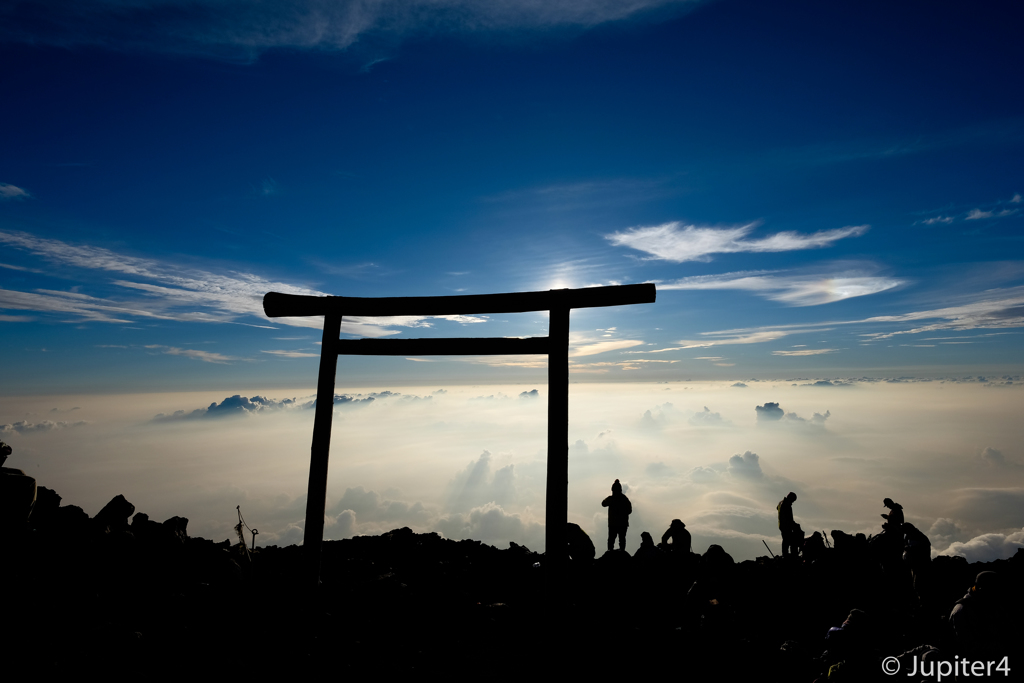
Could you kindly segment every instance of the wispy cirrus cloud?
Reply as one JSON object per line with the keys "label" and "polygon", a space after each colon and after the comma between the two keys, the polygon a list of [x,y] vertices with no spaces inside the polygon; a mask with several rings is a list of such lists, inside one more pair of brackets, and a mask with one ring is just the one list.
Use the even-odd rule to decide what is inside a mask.
{"label": "wispy cirrus cloud", "polygon": [[[648,354],[727,345],[767,343],[793,335],[830,332],[837,328],[852,326],[889,326],[885,331],[860,333],[861,337],[871,341],[885,340],[900,335],[950,330],[961,331],[976,329],[1007,329],[1024,327],[1024,286],[1001,290],[992,290],[971,296],[973,300],[954,306],[916,311],[898,315],[880,316],[851,320],[831,320],[818,323],[808,322],[796,324],[725,330],[701,333],[702,339],[680,340],[676,346],[648,351],[628,351],[625,353]],[[776,355],[815,355],[826,351],[819,350],[813,353],[785,352]],[[919,320],[927,324],[915,325]]]}
{"label": "wispy cirrus cloud", "polygon": [[825,348],[821,349],[801,349],[789,351],[787,350],[777,350],[772,352],[773,355],[781,356],[796,357],[819,355],[836,352],[838,349]]}
{"label": "wispy cirrus cloud", "polygon": [[657,284],[660,290],[741,290],[750,291],[760,296],[792,306],[813,306],[886,291],[900,286],[905,282],[896,278],[851,274],[846,274],[829,277],[818,275],[778,275],[760,272],[750,273],[741,272],[716,275],[694,276]]}
{"label": "wispy cirrus cloud", "polygon": [[679,263],[690,261],[710,261],[713,254],[752,252],[778,252],[828,247],[839,240],[862,235],[870,228],[866,225],[852,226],[806,234],[789,231],[779,232],[760,239],[748,239],[748,235],[760,224],[756,221],[744,225],[724,227],[700,226],[676,221],[655,226],[630,228],[604,237],[615,246],[623,246],[647,253],[652,260],[664,260]]}
{"label": "wispy cirrus cloud", "polygon": [[704,333],[708,338],[697,340],[680,340],[680,346],[669,349],[663,349],[662,351],[696,348],[706,348],[715,346],[756,344],[774,341],[793,334],[797,334],[809,330],[799,329],[784,330],[779,328],[770,330],[752,331],[747,333],[715,332]]}
{"label": "wispy cirrus cloud", "polygon": [[156,350],[162,353],[170,355],[181,356],[205,362],[219,364],[226,364],[234,361],[247,360],[242,358],[206,351],[159,345],[146,345],[145,348]]}
{"label": "wispy cirrus cloud", "polygon": [[948,330],[999,329],[1024,327],[1024,286],[1010,289],[987,292],[987,298],[957,306],[915,312],[894,316],[877,316],[858,322],[871,323],[909,323],[919,321],[936,320],[927,324],[889,332],[867,333],[862,336],[875,340],[889,339],[897,335]]}
{"label": "wispy cirrus cloud", "polygon": [[263,350],[260,352],[264,353],[287,358],[319,358],[321,354],[314,352],[291,351],[287,350]]}
{"label": "wispy cirrus cloud", "polygon": [[[68,322],[91,322],[127,323],[141,319],[170,320],[185,322],[230,323],[277,329],[272,326],[243,321],[250,316],[268,323],[262,308],[262,297],[269,291],[300,295],[325,296],[324,292],[267,278],[243,271],[216,272],[186,267],[154,259],[121,254],[101,247],[74,245],[58,240],[41,238],[26,233],[0,231],[0,244],[27,252],[60,266],[122,275],[109,282],[125,294],[105,297],[92,296],[80,292],[40,289],[30,292],[0,289],[0,309],[27,310],[69,314]],[[341,330],[343,334],[374,338],[399,334],[393,327],[432,327],[431,319],[419,316],[345,317]],[[320,329],[323,321],[314,317],[276,318],[275,323],[292,326]],[[464,324],[486,322],[484,316],[439,316],[450,321]]]}
{"label": "wispy cirrus cloud", "polygon": [[529,0],[483,3],[470,0],[287,0],[255,3],[244,0],[224,0],[214,3],[197,3],[186,0],[141,0],[127,4],[118,0],[55,1],[44,7],[31,4],[0,5],[0,36],[9,41],[62,46],[90,45],[110,49],[197,54],[247,60],[270,48],[345,50],[370,33],[401,37],[419,32],[486,32],[574,27],[584,28],[634,17],[652,9],[698,5],[700,0],[633,0],[626,2],[587,0],[539,2]]}
{"label": "wispy cirrus cloud", "polygon": [[985,210],[975,208],[968,212],[964,220],[976,220],[1009,216],[1017,213],[1019,209]]}
{"label": "wispy cirrus cloud", "polygon": [[1021,209],[1017,206],[1023,202],[1020,193],[1015,193],[1011,199],[997,201],[987,204],[985,208],[977,207],[949,215],[940,215],[920,220],[915,222],[927,225],[949,224],[959,220],[972,221],[1007,217],[1017,214]]}
{"label": "wispy cirrus cloud", "polygon": [[572,357],[581,357],[630,348],[643,344],[643,341],[631,340],[609,340],[570,346],[569,355]]}
{"label": "wispy cirrus cloud", "polygon": [[0,183],[0,201],[19,200],[27,199],[31,197],[30,193],[23,189],[14,185],[5,183]]}

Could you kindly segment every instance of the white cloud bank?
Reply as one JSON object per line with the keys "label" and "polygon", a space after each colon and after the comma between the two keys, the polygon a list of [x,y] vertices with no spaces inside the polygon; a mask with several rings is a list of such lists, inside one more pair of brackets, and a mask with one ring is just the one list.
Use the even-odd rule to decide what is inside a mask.
{"label": "white cloud bank", "polygon": [[1019,549],[1024,548],[1024,529],[1010,534],[994,533],[983,534],[975,537],[965,542],[952,542],[947,549],[937,554],[953,556],[963,556],[970,562],[987,562],[1012,557]]}

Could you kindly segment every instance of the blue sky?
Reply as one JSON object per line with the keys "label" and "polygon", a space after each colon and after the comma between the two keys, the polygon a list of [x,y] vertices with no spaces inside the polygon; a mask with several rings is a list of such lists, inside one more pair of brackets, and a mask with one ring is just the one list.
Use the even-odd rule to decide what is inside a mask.
{"label": "blue sky", "polygon": [[[657,304],[573,313],[571,349],[572,395],[570,518],[600,536],[600,501],[614,477],[627,483],[647,531],[685,515],[702,543],[720,542],[741,558],[759,553],[779,497],[797,489],[804,524],[872,532],[884,494],[905,502],[908,518],[930,532],[937,550],[971,547],[974,558],[1005,557],[1023,544],[1024,457],[1019,421],[1024,321],[1024,103],[1020,3],[667,1],[502,2],[156,1],[0,2],[4,105],[0,111],[0,353],[4,354],[0,431],[20,465],[93,514],[117,492],[136,499],[155,517],[187,514],[196,533],[229,535],[236,504],[243,503],[269,538],[288,543],[301,537],[311,392],[316,377],[320,320],[264,318],[260,300],[267,291],[373,297],[486,293],[641,282],[658,283]],[[546,389],[542,358],[341,358],[338,391],[375,398],[362,413],[337,412],[349,459],[333,460],[327,529],[337,537],[407,525],[456,537],[537,544],[542,535],[543,411],[519,393]],[[347,337],[545,335],[545,314],[345,320]],[[756,421],[754,406],[780,401],[787,417],[772,428]],[[179,410],[196,419],[161,420]]]}
{"label": "blue sky", "polygon": [[[1015,75],[1024,51],[1014,33],[1021,11],[1012,4],[763,3],[723,0],[699,3],[636,3],[633,11],[595,2],[540,6],[524,2],[483,10],[466,3],[219,3],[216,11],[174,1],[142,3],[132,14],[110,1],[58,5],[45,14],[21,2],[0,7],[5,73],[4,154],[0,157],[4,354],[14,362],[5,390],[196,388],[230,382],[281,382],[315,369],[314,348],[311,331],[261,319],[256,299],[267,288],[361,296],[479,293],[655,280],[661,293],[654,307],[575,314],[574,343],[621,340],[623,347],[587,358],[599,379],[946,373],[1018,374],[1021,370],[1024,100]],[[418,320],[347,328],[354,335],[543,334],[543,318],[480,323]],[[459,360],[428,370],[425,363],[370,360],[365,376],[508,378]]]}

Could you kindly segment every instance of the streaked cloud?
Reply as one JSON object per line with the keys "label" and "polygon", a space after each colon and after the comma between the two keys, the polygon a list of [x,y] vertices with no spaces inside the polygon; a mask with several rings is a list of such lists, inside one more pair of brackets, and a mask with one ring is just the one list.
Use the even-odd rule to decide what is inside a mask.
{"label": "streaked cloud", "polygon": [[18,200],[27,199],[31,197],[30,193],[23,189],[14,185],[5,183],[0,183],[0,201]]}
{"label": "streaked cloud", "polygon": [[905,282],[896,278],[859,275],[841,275],[833,277],[825,277],[818,275],[779,275],[739,272],[718,275],[694,276],[658,284],[659,290],[746,290],[766,298],[793,306],[806,306],[819,305],[882,292],[901,286]]}
{"label": "streaked cloud", "polygon": [[870,227],[866,225],[850,226],[808,234],[785,231],[760,239],[745,239],[760,223],[754,222],[737,226],[719,227],[687,225],[677,221],[656,226],[631,228],[605,236],[613,245],[627,247],[650,254],[649,258],[679,263],[689,261],[710,261],[713,254],[750,252],[778,252],[826,247],[841,239],[863,235]]}
{"label": "streaked cloud", "polygon": [[631,340],[616,340],[614,341],[603,341],[584,344],[576,346],[571,346],[569,353],[570,357],[578,357],[594,355],[611,351],[620,350],[634,347],[643,344],[643,341]]}
{"label": "streaked cloud", "polygon": [[0,263],[0,268],[2,268],[19,271],[26,272],[38,273],[42,273],[42,271],[25,267],[2,263]]}
{"label": "streaked cloud", "polygon": [[[627,351],[642,354],[661,353],[693,348],[701,348],[734,344],[752,344],[770,342],[792,335],[829,332],[838,327],[851,326],[889,326],[888,330],[880,332],[864,332],[858,334],[867,340],[878,341],[901,335],[949,330],[960,331],[976,329],[1000,329],[1024,327],[1024,286],[969,295],[964,298],[987,296],[986,298],[946,308],[921,310],[899,315],[881,316],[850,320],[831,320],[818,323],[809,322],[794,324],[733,329],[701,333],[702,339],[680,340],[676,346],[648,351]],[[918,321],[936,321],[921,325],[912,325]]]}
{"label": "streaked cloud", "polygon": [[247,60],[270,48],[345,50],[369,33],[402,37],[419,32],[495,32],[513,30],[541,30],[562,27],[585,28],[630,18],[657,8],[685,7],[698,4],[698,0],[637,0],[623,3],[589,0],[538,3],[531,0],[485,3],[468,0],[388,0],[343,2],[328,0],[290,0],[272,3],[254,3],[236,0],[197,4],[186,0],[144,0],[126,5],[118,0],[85,0],[48,7],[27,5],[0,8],[0,34],[5,40],[65,47],[87,45],[152,52],[189,53]]}
{"label": "streaked cloud", "polygon": [[894,316],[877,316],[858,322],[871,323],[902,323],[935,319],[939,321],[928,324],[895,331],[863,334],[863,336],[873,340],[889,339],[897,335],[950,330],[991,329],[1024,327],[1024,288],[1017,288],[985,292],[992,297],[962,305],[938,309],[920,311]]}
{"label": "streaked cloud", "polygon": [[790,351],[782,350],[777,350],[772,352],[773,355],[782,356],[790,356],[795,357],[819,355],[836,352],[838,349],[823,348],[825,349],[802,349]]}
{"label": "streaked cloud", "polygon": [[681,346],[670,349],[663,349],[662,351],[696,348],[702,348],[725,345],[755,344],[773,341],[801,331],[802,330],[785,330],[776,329],[752,332],[745,334],[733,334],[712,332],[707,334],[709,339],[697,340],[680,340]]}
{"label": "streaked cloud", "polygon": [[986,208],[975,207],[965,212],[961,212],[955,215],[940,215],[914,222],[929,225],[952,223],[956,220],[966,220],[970,221],[1005,217],[1017,214],[1020,208],[1005,208],[1005,204],[1021,204],[1021,196],[1016,192],[1010,200],[1001,200],[988,204]]}
{"label": "streaked cloud", "polygon": [[976,208],[970,211],[965,218],[965,220],[975,220],[1000,217],[1004,217],[1012,215],[1019,211],[1016,209],[1003,209],[998,211],[990,210],[983,210]]}
{"label": "streaked cloud", "polygon": [[291,358],[319,358],[321,354],[314,352],[291,351],[285,350],[262,350],[261,353],[271,354],[277,356]]}
{"label": "streaked cloud", "polygon": [[[74,245],[58,240],[41,238],[26,233],[0,231],[0,244],[30,253],[60,266],[127,275],[131,277],[114,279],[109,283],[125,291],[125,296],[98,297],[72,291],[37,290],[31,293],[0,289],[0,308],[62,313],[74,316],[66,322],[94,322],[127,323],[140,318],[194,322],[247,324],[239,319],[250,315],[266,322],[262,307],[263,296],[270,291],[296,295],[323,296],[327,293],[305,287],[268,279],[252,273],[240,271],[217,272],[185,267],[159,260],[120,254],[101,247]],[[432,327],[432,319],[420,316],[360,317],[344,317],[341,330],[343,334],[372,338],[400,334],[394,327]],[[322,328],[322,320],[315,317],[285,317],[274,320],[280,324],[318,329]],[[486,322],[486,316],[450,315],[439,318],[463,324]]]}
{"label": "streaked cloud", "polygon": [[205,362],[220,364],[224,364],[244,359],[217,353],[198,350],[159,345],[146,345],[145,348],[156,350],[168,355],[183,356]]}

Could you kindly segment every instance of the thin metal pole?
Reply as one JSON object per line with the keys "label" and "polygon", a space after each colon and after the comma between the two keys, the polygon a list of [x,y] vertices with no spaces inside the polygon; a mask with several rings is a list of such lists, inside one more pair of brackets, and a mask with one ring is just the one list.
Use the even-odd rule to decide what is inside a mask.
{"label": "thin metal pole", "polygon": [[337,351],[342,315],[337,313],[329,313],[325,316],[323,332],[311,452],[307,497],[306,516],[303,540],[307,587],[316,588],[319,584],[320,569],[326,499],[328,469],[338,355]]}
{"label": "thin metal pole", "polygon": [[550,574],[551,585],[556,585],[564,572],[567,550],[566,525],[567,521],[568,455],[568,354],[570,309],[564,306],[550,309],[548,372],[549,376],[548,397],[548,440],[545,527],[545,552]]}

